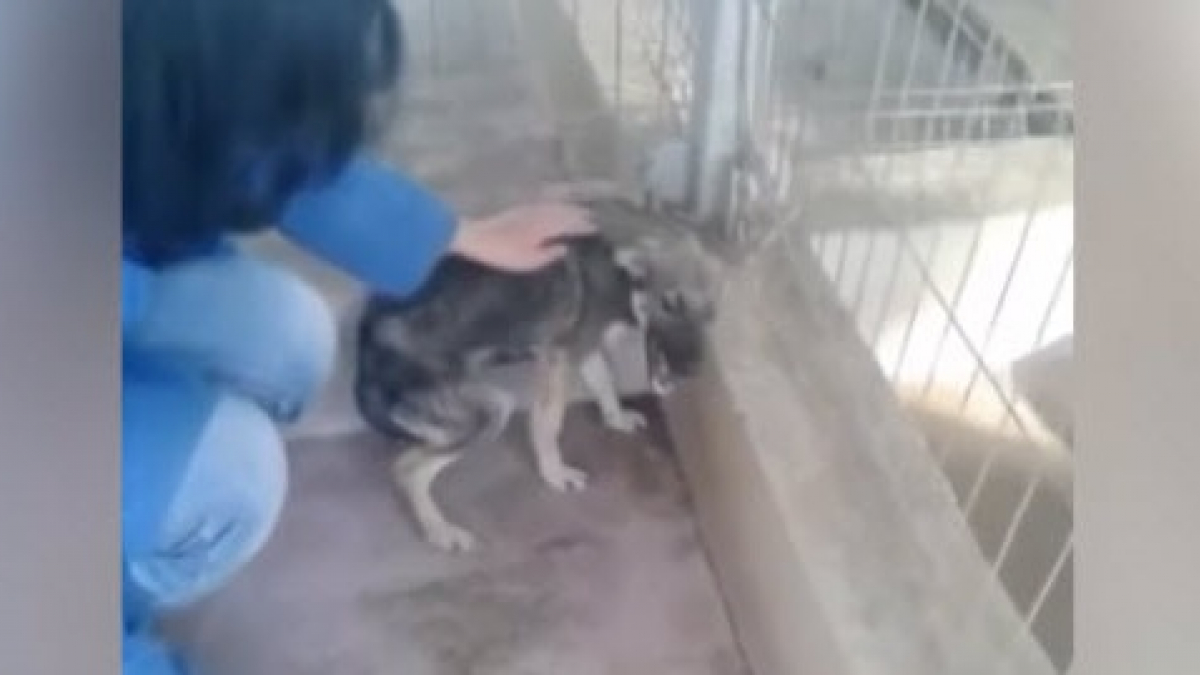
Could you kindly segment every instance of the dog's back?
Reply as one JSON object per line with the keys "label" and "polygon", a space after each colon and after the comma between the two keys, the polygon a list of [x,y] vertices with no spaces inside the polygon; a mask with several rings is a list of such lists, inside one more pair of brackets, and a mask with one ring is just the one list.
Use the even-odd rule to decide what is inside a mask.
{"label": "dog's back", "polygon": [[[600,236],[571,241],[564,259],[538,272],[519,274],[502,272],[459,258],[448,258],[438,265],[418,295],[401,300],[376,296],[369,299],[360,322],[357,339],[356,394],[361,415],[374,429],[399,440],[414,441],[412,429],[397,423],[397,411],[407,406],[431,408],[431,397],[445,396],[466,384],[483,369],[530,358],[542,348],[559,347],[571,351],[595,349],[612,323],[632,321],[628,275],[617,265],[613,246]],[[453,406],[438,405],[443,415]]]}

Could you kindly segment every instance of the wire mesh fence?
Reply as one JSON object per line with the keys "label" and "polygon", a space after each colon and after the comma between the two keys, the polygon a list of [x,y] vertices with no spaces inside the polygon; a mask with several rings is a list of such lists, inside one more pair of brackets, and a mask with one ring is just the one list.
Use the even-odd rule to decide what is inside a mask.
{"label": "wire mesh fence", "polygon": [[[688,132],[693,95],[696,37],[690,0],[666,0],[651,3],[628,0],[557,0],[558,6],[571,22],[572,31],[586,57],[607,110],[611,112],[619,129],[616,137],[618,160],[625,172],[637,172],[646,159],[648,144],[680,142]],[[575,120],[574,123],[589,123],[593,120]]]}
{"label": "wire mesh fence", "polygon": [[[693,200],[706,164],[727,160],[729,170],[720,176],[729,239],[745,248],[786,243],[816,259],[941,464],[986,559],[1052,660],[1065,673],[1071,661],[1071,446],[1069,385],[1042,397],[1023,385],[1019,370],[1046,354],[1069,353],[1073,324],[1073,88],[1067,63],[1065,3],[1052,0],[698,0],[561,0],[634,155],[661,138],[682,138]],[[704,151],[716,132],[733,141],[729,157]],[[733,44],[737,57],[722,62],[710,53]],[[710,123],[722,115],[730,122],[719,130]]]}

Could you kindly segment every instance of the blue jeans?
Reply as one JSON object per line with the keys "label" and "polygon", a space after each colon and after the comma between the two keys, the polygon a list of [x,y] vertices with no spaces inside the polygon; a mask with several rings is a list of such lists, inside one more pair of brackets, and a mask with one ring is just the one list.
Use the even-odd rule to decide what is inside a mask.
{"label": "blue jeans", "polygon": [[283,444],[277,425],[296,419],[326,381],[335,360],[336,332],[332,315],[323,299],[294,275],[246,255],[234,253],[182,264],[163,272],[146,319],[128,340],[138,349],[166,357],[218,383],[225,392],[208,421],[184,478],[170,505],[155,553],[129,562],[129,576],[138,589],[157,609],[175,609],[189,604],[221,586],[261,549],[277,521],[285,497],[287,476]]}

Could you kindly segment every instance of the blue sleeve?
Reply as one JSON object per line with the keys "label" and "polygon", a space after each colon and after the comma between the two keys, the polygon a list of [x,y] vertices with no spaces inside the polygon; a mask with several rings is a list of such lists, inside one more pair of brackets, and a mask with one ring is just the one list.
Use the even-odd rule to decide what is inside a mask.
{"label": "blue sleeve", "polygon": [[310,252],[356,277],[376,292],[399,296],[411,294],[421,286],[448,248],[457,224],[456,216],[443,202],[425,188],[375,158],[355,157],[332,182],[306,190],[289,201],[280,219],[280,231]]}
{"label": "blue sleeve", "polygon": [[122,641],[122,675],[185,675],[185,671],[179,660],[171,654],[164,643],[144,633],[124,634]]}
{"label": "blue sleeve", "polygon": [[127,258],[123,258],[121,272],[121,317],[122,335],[128,334],[131,328],[141,319],[145,311],[153,278],[153,272],[147,268]]}

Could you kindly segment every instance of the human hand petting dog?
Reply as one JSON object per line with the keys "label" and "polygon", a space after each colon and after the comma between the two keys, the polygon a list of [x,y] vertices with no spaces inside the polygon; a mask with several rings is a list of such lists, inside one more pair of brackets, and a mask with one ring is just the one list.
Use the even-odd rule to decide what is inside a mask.
{"label": "human hand petting dog", "polygon": [[515,207],[486,218],[464,221],[458,229],[449,247],[452,253],[490,267],[511,272],[532,272],[543,268],[561,258],[567,248],[560,242],[566,238],[585,236],[596,232],[585,210],[563,202],[545,201]]}

